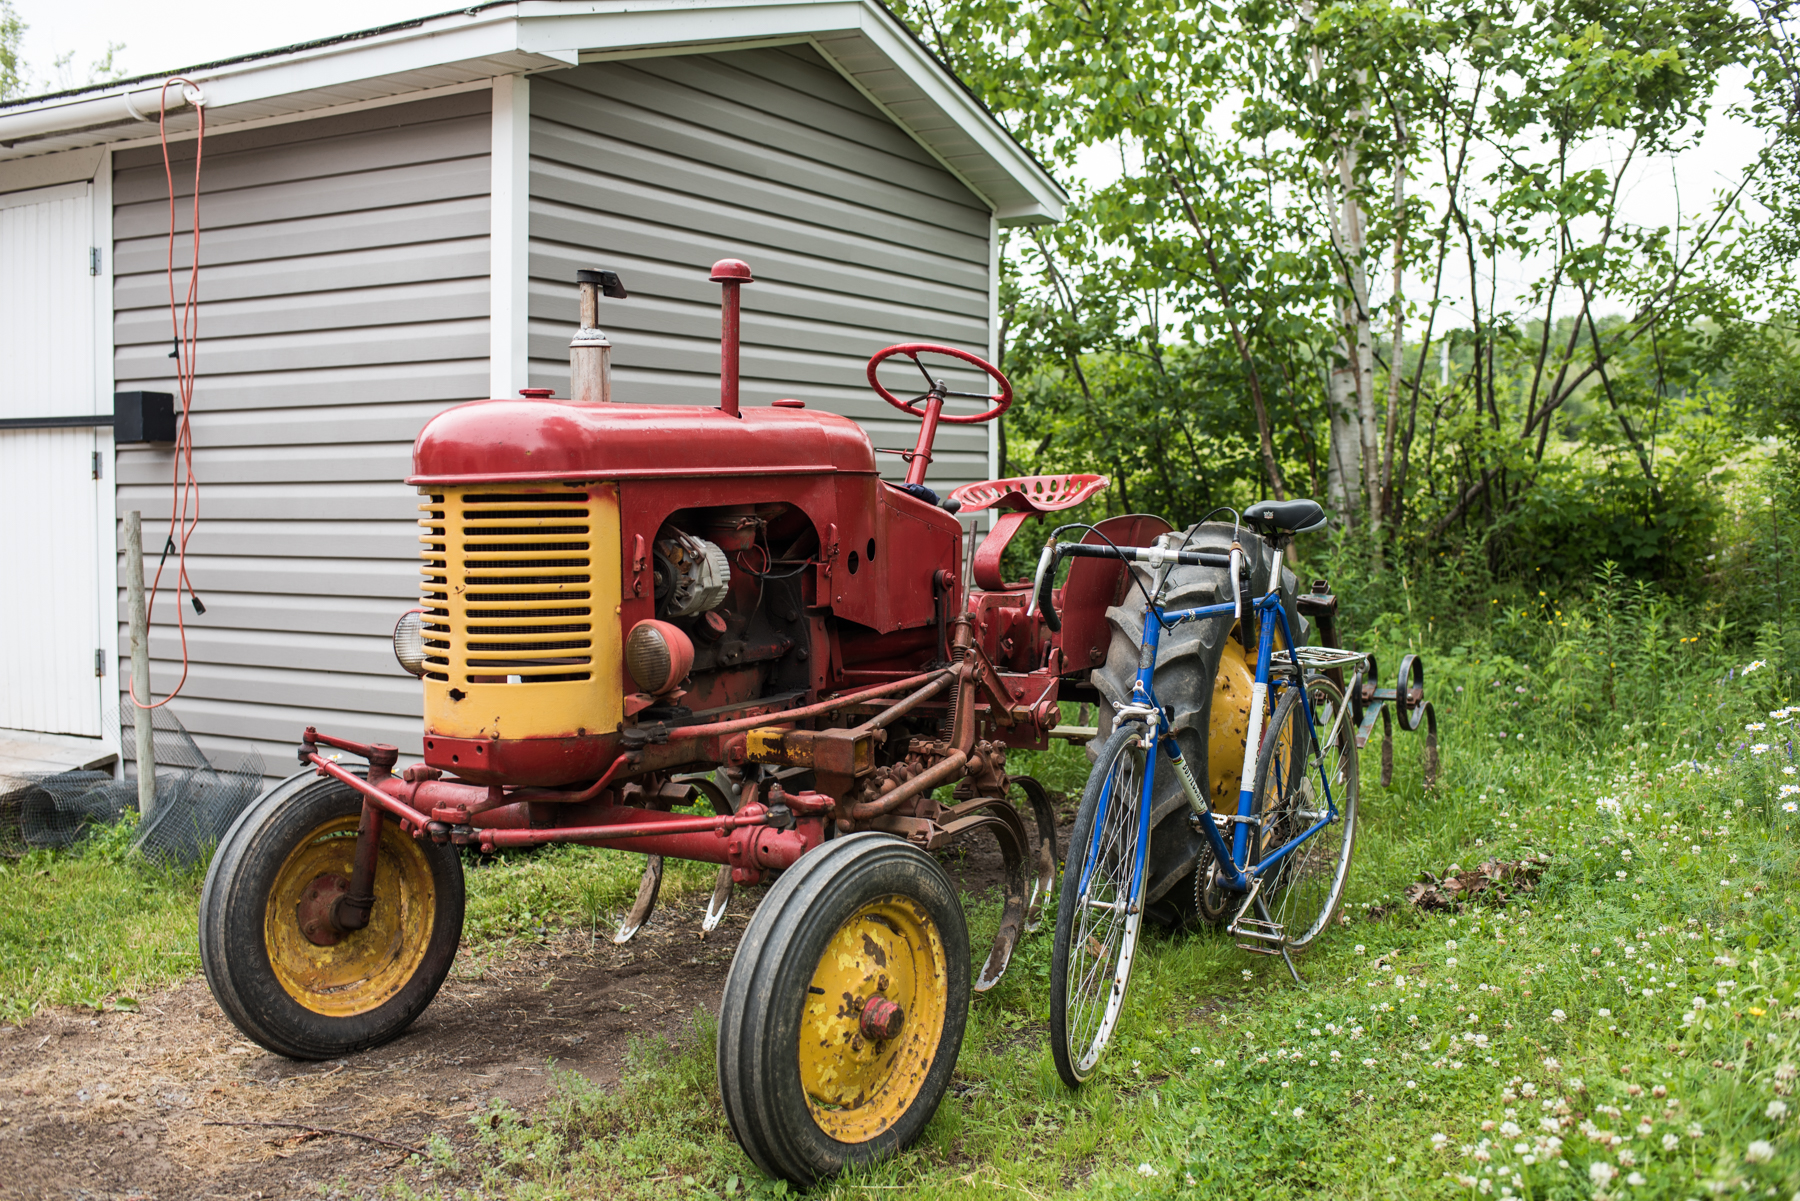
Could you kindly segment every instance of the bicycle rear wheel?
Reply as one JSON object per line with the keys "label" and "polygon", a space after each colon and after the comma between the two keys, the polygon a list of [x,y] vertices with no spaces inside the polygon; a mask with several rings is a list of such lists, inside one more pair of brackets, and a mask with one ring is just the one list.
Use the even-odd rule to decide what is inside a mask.
{"label": "bicycle rear wheel", "polygon": [[1132,881],[1140,834],[1144,773],[1154,767],[1142,742],[1148,730],[1142,722],[1129,722],[1114,730],[1099,751],[1077,815],[1060,892],[1051,978],[1051,1047],[1060,1077],[1072,1088],[1091,1077],[1122,1013],[1142,917],[1141,906],[1133,908]]}
{"label": "bicycle rear wheel", "polygon": [[1298,689],[1289,687],[1277,704],[1257,760],[1252,811],[1263,821],[1255,861],[1316,826],[1320,828],[1276,865],[1262,891],[1273,921],[1282,927],[1290,954],[1306,951],[1338,914],[1353,852],[1359,792],[1357,745],[1343,692],[1321,676],[1307,681],[1306,695],[1311,711],[1310,723]]}

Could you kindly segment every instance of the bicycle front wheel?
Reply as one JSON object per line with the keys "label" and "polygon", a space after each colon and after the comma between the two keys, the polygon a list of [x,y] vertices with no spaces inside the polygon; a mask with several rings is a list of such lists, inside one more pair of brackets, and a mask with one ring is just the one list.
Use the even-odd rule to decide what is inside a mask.
{"label": "bicycle front wheel", "polygon": [[1256,862],[1298,837],[1312,833],[1273,867],[1262,891],[1273,921],[1282,927],[1289,953],[1306,951],[1338,914],[1353,852],[1359,791],[1357,746],[1349,708],[1341,690],[1323,677],[1307,680],[1304,707],[1299,688],[1289,687],[1276,706],[1258,757],[1252,810],[1261,821]]}
{"label": "bicycle front wheel", "polygon": [[1101,747],[1077,814],[1061,888],[1053,953],[1051,988],[1051,1045],[1058,1072],[1065,1083],[1074,1088],[1090,1077],[1114,1031],[1123,1007],[1143,913],[1132,893],[1140,834],[1145,773],[1155,766],[1144,743],[1148,728],[1139,721],[1117,727]]}

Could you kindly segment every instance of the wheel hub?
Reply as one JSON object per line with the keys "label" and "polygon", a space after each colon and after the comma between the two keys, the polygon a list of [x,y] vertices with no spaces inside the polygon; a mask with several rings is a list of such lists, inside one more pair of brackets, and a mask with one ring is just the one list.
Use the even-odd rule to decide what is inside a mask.
{"label": "wheel hub", "polygon": [[815,969],[800,1024],[799,1075],[814,1120],[827,1135],[842,1142],[865,1143],[898,1122],[922,1087],[943,1033],[948,1001],[948,985],[942,939],[928,913],[906,897],[891,895],[866,903],[836,931]]}
{"label": "wheel hub", "polygon": [[295,906],[295,916],[301,932],[308,941],[317,946],[334,946],[344,936],[333,918],[338,901],[348,893],[350,882],[345,876],[334,872],[324,872],[315,877],[302,893]]}
{"label": "wheel hub", "polygon": [[899,1035],[903,1026],[905,1015],[902,1007],[879,994],[868,998],[864,1003],[860,1017],[860,1029],[864,1038],[873,1041],[886,1041]]}

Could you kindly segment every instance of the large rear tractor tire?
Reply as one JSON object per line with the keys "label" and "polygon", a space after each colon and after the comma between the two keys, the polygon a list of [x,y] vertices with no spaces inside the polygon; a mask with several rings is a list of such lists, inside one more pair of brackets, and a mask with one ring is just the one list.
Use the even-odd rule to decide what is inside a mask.
{"label": "large rear tractor tire", "polygon": [[[1228,615],[1163,631],[1153,681],[1158,698],[1171,713],[1174,733],[1194,776],[1207,791],[1216,812],[1236,812],[1256,651],[1246,652],[1233,634],[1234,620]],[[1214,886],[1211,846],[1190,823],[1186,796],[1165,758],[1159,755],[1152,793],[1151,842],[1144,903],[1148,917],[1167,927],[1194,921],[1217,923],[1240,898]],[[1130,566],[1135,578],[1121,602],[1106,611],[1112,636],[1105,662],[1091,677],[1102,698],[1098,719],[1099,735],[1089,745],[1090,756],[1111,733],[1113,712],[1130,699],[1136,675],[1151,572],[1141,565]],[[1162,606],[1172,611],[1231,601],[1229,571],[1212,567],[1177,565],[1170,570]],[[1249,558],[1251,595],[1266,595],[1276,572],[1296,640],[1306,643],[1305,623],[1294,610],[1295,579],[1260,538],[1243,528],[1238,537]],[[1161,545],[1197,550],[1222,555],[1229,552],[1234,530],[1229,524],[1209,523],[1159,538]]]}
{"label": "large rear tractor tire", "polygon": [[355,789],[307,771],[276,785],[248,808],[222,840],[208,872],[200,902],[199,941],[204,972],[213,996],[238,1028],[262,1047],[297,1060],[326,1059],[373,1047],[398,1036],[428,1007],[450,969],[460,939],[465,899],[462,867],[456,848],[414,839],[392,820],[384,820],[374,887],[375,903],[367,925],[320,946],[302,930],[302,916],[321,885],[338,887],[351,876],[362,802]]}
{"label": "large rear tractor tire", "polygon": [[742,1148],[764,1172],[805,1187],[853,1165],[873,1162],[910,1144],[928,1123],[946,1089],[962,1043],[970,994],[969,941],[959,897],[942,868],[929,855],[886,834],[865,833],[832,840],[789,867],[763,900],[745,931],[725,985],[718,1032],[718,1079],[727,1117]]}

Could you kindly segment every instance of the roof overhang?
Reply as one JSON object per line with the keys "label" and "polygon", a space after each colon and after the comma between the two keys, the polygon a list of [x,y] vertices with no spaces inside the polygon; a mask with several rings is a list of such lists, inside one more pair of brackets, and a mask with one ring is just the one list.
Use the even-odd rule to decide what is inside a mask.
{"label": "roof overhang", "polygon": [[[1054,179],[935,56],[877,0],[509,0],[176,72],[200,86],[208,130],[404,96],[506,75],[525,75],[589,62],[800,43],[811,44],[863,93],[991,206],[1003,226],[1060,221],[1067,195]],[[0,106],[0,166],[11,160],[141,138],[154,133],[165,77],[160,75]],[[176,87],[167,88],[170,130],[191,132],[196,118]]]}

